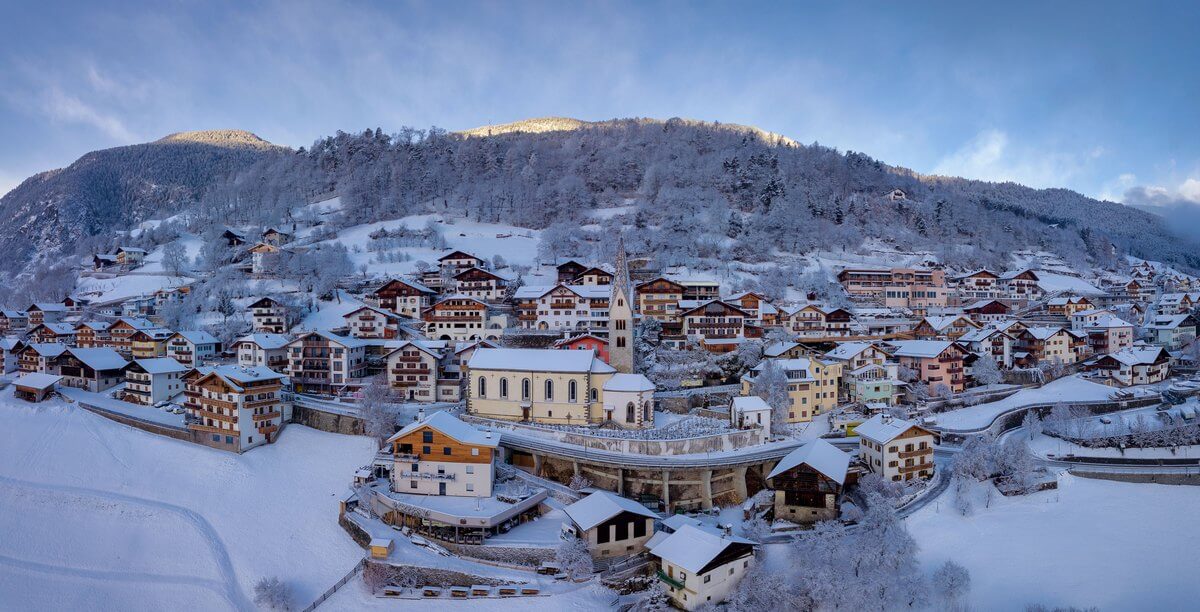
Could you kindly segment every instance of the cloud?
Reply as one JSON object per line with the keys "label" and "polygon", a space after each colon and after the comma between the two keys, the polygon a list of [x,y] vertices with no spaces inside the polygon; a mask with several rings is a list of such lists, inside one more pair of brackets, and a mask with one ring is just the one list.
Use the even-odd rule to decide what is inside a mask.
{"label": "cloud", "polygon": [[56,87],[52,87],[44,93],[45,103],[43,109],[52,119],[63,122],[84,124],[92,127],[112,138],[126,143],[136,142],[137,138],[132,131],[127,128],[123,121],[114,115],[102,111],[88,104],[76,96],[67,93]]}
{"label": "cloud", "polygon": [[980,132],[956,151],[942,158],[933,169],[933,174],[999,182],[1011,181],[1035,188],[1062,187],[1079,175],[1089,162],[1104,156],[1104,148],[1094,148],[1080,155],[1043,150],[1039,148],[1013,146],[1007,133],[996,129],[989,129]]}
{"label": "cloud", "polygon": [[22,179],[6,173],[0,173],[0,198],[19,185]]}
{"label": "cloud", "polygon": [[1195,240],[1200,234],[1200,180],[1188,178],[1174,188],[1152,185],[1139,185],[1127,189],[1123,199],[1124,203],[1155,214],[1164,218],[1168,229],[1179,236]]}

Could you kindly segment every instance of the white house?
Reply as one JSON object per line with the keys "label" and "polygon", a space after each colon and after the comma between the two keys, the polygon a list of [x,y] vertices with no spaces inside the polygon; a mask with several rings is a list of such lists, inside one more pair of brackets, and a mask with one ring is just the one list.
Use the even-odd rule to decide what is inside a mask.
{"label": "white house", "polygon": [[166,356],[171,358],[188,367],[195,367],[201,364],[206,360],[215,357],[220,350],[220,341],[208,332],[199,330],[177,331],[166,342]]}
{"label": "white house", "polygon": [[653,521],[659,518],[657,514],[637,502],[606,491],[597,491],[563,508],[570,521],[562,524],[562,538],[577,537],[584,540],[590,553],[596,558],[613,558],[641,553],[654,533]]}
{"label": "white house", "polygon": [[869,470],[889,480],[899,481],[930,477],[934,474],[933,447],[935,442],[933,433],[911,422],[884,414],[878,414],[854,428],[860,439],[860,458],[866,463]]}
{"label": "white house", "polygon": [[730,407],[730,421],[736,427],[744,429],[760,427],[764,430],[764,437],[769,439],[771,435],[771,407],[760,397],[754,395],[733,397]]}
{"label": "white house", "polygon": [[695,525],[685,524],[672,533],[652,543],[649,549],[651,556],[657,559],[660,568],[656,574],[673,604],[685,610],[694,610],[702,606],[715,605],[725,600],[755,563],[754,552],[757,543],[747,539],[721,533],[713,529]]}
{"label": "white house", "polygon": [[169,356],[161,358],[135,359],[125,371],[126,383],[123,399],[128,402],[151,405],[168,400],[184,391],[183,375],[190,369]]}
{"label": "white house", "polygon": [[240,338],[234,344],[237,354],[237,364],[245,366],[265,366],[277,371],[282,371],[286,369],[288,360],[287,355],[287,345],[292,339],[288,336],[283,334],[263,333],[255,333]]}

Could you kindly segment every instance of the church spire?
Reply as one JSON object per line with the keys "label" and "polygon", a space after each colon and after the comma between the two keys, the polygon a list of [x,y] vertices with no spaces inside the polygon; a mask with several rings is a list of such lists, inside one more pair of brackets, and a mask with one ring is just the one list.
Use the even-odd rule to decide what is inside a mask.
{"label": "church spire", "polygon": [[618,236],[618,241],[614,275],[610,294],[608,332],[609,363],[619,372],[632,373],[634,369],[633,336],[633,295],[622,236]]}

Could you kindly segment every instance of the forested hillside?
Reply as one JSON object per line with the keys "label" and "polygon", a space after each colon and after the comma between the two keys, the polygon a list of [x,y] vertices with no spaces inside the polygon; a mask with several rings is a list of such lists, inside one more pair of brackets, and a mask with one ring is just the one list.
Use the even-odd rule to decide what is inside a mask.
{"label": "forested hillside", "polygon": [[[597,123],[555,119],[476,129],[464,134],[406,128],[389,135],[378,129],[323,138],[297,152],[196,139],[170,140],[89,154],[68,168],[35,176],[3,199],[3,239],[20,263],[37,248],[50,254],[91,247],[87,236],[124,229],[141,220],[187,211],[191,225],[235,223],[264,225],[285,221],[293,208],[322,194],[341,194],[344,225],[434,211],[550,231],[565,254],[592,256],[604,253],[580,252],[621,226],[636,226],[625,238],[634,251],[656,255],[662,264],[701,264],[713,261],[768,262],[780,252],[803,253],[814,249],[855,248],[871,237],[905,249],[930,250],[954,266],[1004,266],[1010,251],[1033,247],[1057,252],[1069,261],[1106,267],[1122,252],[1195,270],[1200,267],[1196,245],[1167,233],[1161,219],[1119,204],[1094,200],[1063,189],[1035,190],[1018,185],[919,175],[854,152],[841,152],[818,144],[804,145],[748,127],[677,120],[619,120]],[[612,208],[617,215],[588,212]]]}

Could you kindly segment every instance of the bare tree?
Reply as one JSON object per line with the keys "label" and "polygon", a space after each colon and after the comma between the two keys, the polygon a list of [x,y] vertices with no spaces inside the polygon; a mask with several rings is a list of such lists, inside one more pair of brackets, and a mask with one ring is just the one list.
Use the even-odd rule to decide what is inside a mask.
{"label": "bare tree", "polygon": [[591,575],[594,571],[593,560],[585,542],[582,538],[570,537],[559,544],[555,552],[555,560],[563,571],[570,577],[574,579]]}

